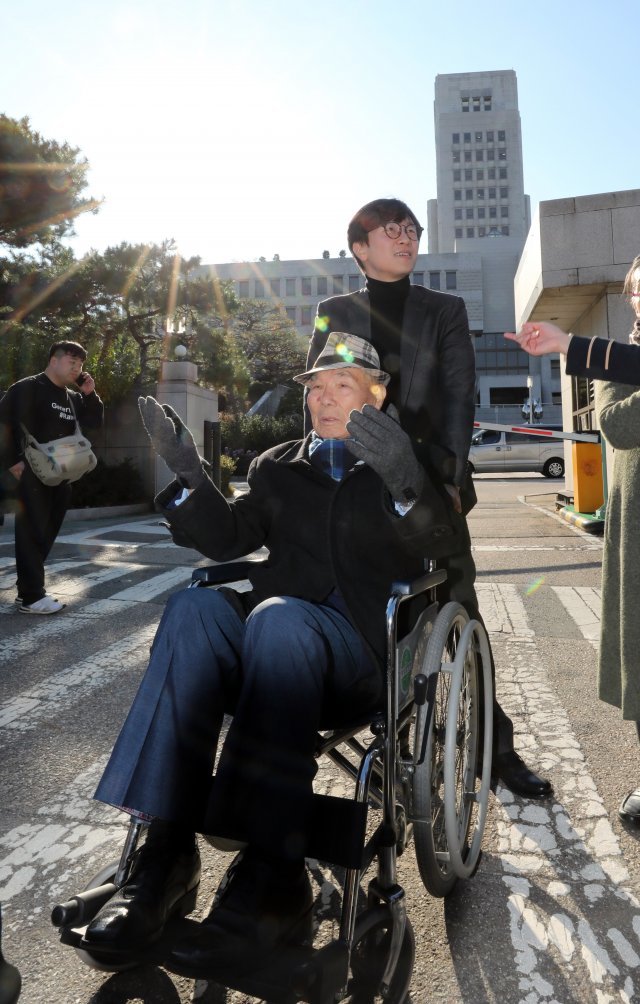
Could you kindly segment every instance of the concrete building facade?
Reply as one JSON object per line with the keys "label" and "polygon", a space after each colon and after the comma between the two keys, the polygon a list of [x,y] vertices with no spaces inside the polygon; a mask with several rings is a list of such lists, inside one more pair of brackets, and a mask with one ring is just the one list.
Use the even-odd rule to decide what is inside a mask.
{"label": "concrete building facade", "polygon": [[[635,316],[621,294],[623,281],[632,261],[640,251],[640,189],[541,202],[532,224],[515,277],[516,322],[518,326],[528,320],[549,320],[577,336],[597,336],[626,341]],[[561,394],[563,427],[568,430],[587,431],[596,427],[591,381],[567,377],[558,356],[531,358],[532,376],[543,393]],[[566,447],[567,489],[572,489],[570,456]]]}

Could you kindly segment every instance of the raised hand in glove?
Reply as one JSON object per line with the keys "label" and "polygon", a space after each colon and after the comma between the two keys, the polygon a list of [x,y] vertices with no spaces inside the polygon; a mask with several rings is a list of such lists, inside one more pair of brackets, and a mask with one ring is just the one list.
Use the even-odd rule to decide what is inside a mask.
{"label": "raised hand in glove", "polygon": [[379,474],[394,500],[404,505],[415,501],[420,494],[424,483],[424,471],[415,456],[409,437],[400,426],[398,411],[391,403],[385,413],[368,404],[361,411],[353,410],[350,415],[347,430],[351,438],[348,443],[349,450]]}
{"label": "raised hand in glove", "polygon": [[175,410],[169,404],[161,405],[153,396],[145,397],[140,396],[137,401],[143,423],[156,453],[164,460],[170,470],[189,488],[196,488],[206,477],[193,437]]}

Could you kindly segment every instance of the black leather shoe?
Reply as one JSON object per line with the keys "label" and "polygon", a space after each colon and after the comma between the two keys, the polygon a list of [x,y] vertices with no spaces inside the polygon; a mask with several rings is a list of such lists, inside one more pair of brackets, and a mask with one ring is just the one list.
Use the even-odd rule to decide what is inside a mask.
{"label": "black leather shoe", "polygon": [[216,972],[240,967],[258,969],[266,963],[273,952],[286,944],[299,944],[311,940],[313,896],[308,875],[303,863],[297,868],[287,865],[280,868],[271,862],[266,862],[247,850],[236,858],[229,869],[216,896],[211,912],[193,935],[176,944],[163,964],[173,972],[193,978],[206,977]]}
{"label": "black leather shoe", "polygon": [[157,837],[150,828],[146,842],[135,853],[129,876],[126,882],[100,910],[88,925],[80,947],[100,953],[135,954],[158,940],[168,919],[177,914],[184,916],[195,908],[201,868],[197,845],[190,851],[183,850],[162,833]]}
{"label": "black leather shoe", "polygon": [[551,783],[532,772],[518,754],[513,750],[506,753],[495,755],[492,760],[492,779],[498,780],[507,788],[515,794],[530,798],[539,799],[549,797],[553,791]]}
{"label": "black leather shoe", "polygon": [[625,822],[636,826],[640,826],[640,789],[635,789],[627,794],[623,800],[618,811],[619,817]]}

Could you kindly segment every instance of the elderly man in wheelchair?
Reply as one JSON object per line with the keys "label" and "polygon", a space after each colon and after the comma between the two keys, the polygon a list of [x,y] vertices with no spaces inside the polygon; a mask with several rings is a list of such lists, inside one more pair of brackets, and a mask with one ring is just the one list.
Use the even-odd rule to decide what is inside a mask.
{"label": "elderly man in wheelchair", "polygon": [[[366,721],[386,700],[389,595],[397,581],[414,582],[425,576],[426,561],[456,551],[459,520],[445,492],[419,463],[393,413],[381,411],[387,380],[372,345],[355,336],[333,332],[313,368],[295,378],[306,386],[313,430],[306,439],[272,448],[253,461],[248,475],[249,491],[229,503],[206,475],[191,435],[173,410],[149,397],[139,401],[142,418],[154,447],[177,478],[156,500],[169,522],[175,541],[221,563],[267,548],[268,561],[249,566],[250,591],[187,589],[170,597],[152,646],[150,663],[97,790],[95,797],[149,823],[145,842],[134,854],[126,880],[88,922],[78,947],[101,961],[135,958],[160,939],[169,920],[193,909],[201,873],[196,832],[242,839],[244,846],[207,918],[172,945],[170,969],[205,976],[220,966],[258,964],[280,947],[305,938],[313,899],[305,864],[312,821],[317,732]],[[233,715],[214,775],[217,743],[225,712]],[[445,647],[453,629],[451,620],[439,644]],[[426,725],[432,743],[435,724]]]}

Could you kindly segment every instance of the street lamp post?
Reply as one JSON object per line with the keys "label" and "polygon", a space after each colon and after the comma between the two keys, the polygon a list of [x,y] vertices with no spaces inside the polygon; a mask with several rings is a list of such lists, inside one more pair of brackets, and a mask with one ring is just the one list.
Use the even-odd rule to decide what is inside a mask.
{"label": "street lamp post", "polygon": [[527,384],[529,395],[528,402],[529,400],[529,419],[530,425],[533,425],[533,379],[531,375],[527,375]]}

